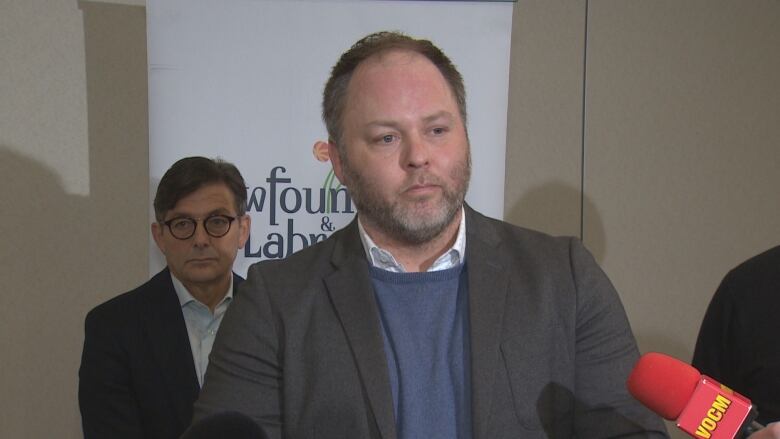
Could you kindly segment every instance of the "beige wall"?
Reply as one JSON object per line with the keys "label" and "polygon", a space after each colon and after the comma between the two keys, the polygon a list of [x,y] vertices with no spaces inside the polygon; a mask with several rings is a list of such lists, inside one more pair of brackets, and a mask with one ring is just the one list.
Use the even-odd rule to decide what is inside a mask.
{"label": "beige wall", "polygon": [[581,146],[585,2],[556,1],[518,2],[513,38],[506,204],[508,220],[555,233],[580,235],[581,164],[584,158],[584,240],[618,287],[643,350],[662,350],[689,360],[699,323],[710,296],[726,271],[742,260],[780,242],[780,90],[777,73],[780,69],[780,3],[772,0],[754,1],[589,1],[588,22],[584,155]]}
{"label": "beige wall", "polygon": [[[556,233],[580,235],[580,194],[583,200],[584,241],[605,269],[620,293],[642,351],[660,350],[689,362],[700,322],[711,296],[726,271],[748,257],[780,243],[780,75],[780,1],[660,1],[592,0],[588,5],[584,155],[582,146],[583,72],[585,1],[520,1],[515,8],[505,198],[508,221]],[[671,426],[674,437],[684,437]]]}
{"label": "beige wall", "polygon": [[780,26],[780,5],[779,1],[729,2],[696,1],[634,2],[610,1],[592,2],[588,65],[585,192],[594,202],[585,213],[585,242],[591,241],[591,218],[600,218],[606,232],[604,266],[623,296],[642,348],[661,350],[688,359],[709,297],[727,270],[748,257],[780,243]]}
{"label": "beige wall", "polygon": [[55,0],[0,0],[0,191],[0,292],[0,405],[0,438],[80,438],[80,418],[76,401],[77,375],[82,343],[84,314],[92,307],[147,278],[148,146],[147,136],[145,11],[143,6]]}
{"label": "beige wall", "polygon": [[[663,350],[688,361],[705,306],[725,271],[747,257],[780,242],[780,130],[778,126],[780,53],[780,2],[775,0],[735,1],[665,1],[591,0],[587,12],[587,61],[585,65],[585,0],[519,1],[515,7],[512,49],[505,217],[512,222],[558,234],[579,235],[583,215],[584,240],[618,287],[643,350]],[[148,161],[144,1],[0,0],[0,206],[0,286],[0,388],[3,394],[0,437],[80,437],[76,392],[84,313],[94,305],[145,280],[147,267]],[[583,122],[583,67],[587,74],[584,126]]]}

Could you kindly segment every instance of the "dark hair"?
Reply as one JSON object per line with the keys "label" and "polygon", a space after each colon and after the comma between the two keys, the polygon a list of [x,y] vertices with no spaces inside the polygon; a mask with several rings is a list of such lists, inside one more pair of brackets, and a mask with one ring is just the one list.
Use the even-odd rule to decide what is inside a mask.
{"label": "dark hair", "polygon": [[411,51],[424,56],[436,66],[447,82],[457,102],[464,127],[467,119],[465,89],[461,75],[446,55],[429,40],[413,38],[399,32],[384,31],[370,34],[359,40],[347,51],[343,54],[331,70],[331,74],[325,86],[323,94],[322,117],[327,129],[330,141],[339,144],[341,140],[342,130],[341,125],[347,90],[352,75],[360,63],[375,55],[395,49]]}
{"label": "dark hair", "polygon": [[224,183],[234,195],[236,212],[240,216],[246,212],[246,205],[247,195],[245,182],[239,171],[234,165],[219,158],[213,160],[205,157],[187,157],[177,161],[165,172],[158,186],[153,204],[157,221],[162,221],[169,210],[173,209],[178,201],[208,184],[217,183]]}

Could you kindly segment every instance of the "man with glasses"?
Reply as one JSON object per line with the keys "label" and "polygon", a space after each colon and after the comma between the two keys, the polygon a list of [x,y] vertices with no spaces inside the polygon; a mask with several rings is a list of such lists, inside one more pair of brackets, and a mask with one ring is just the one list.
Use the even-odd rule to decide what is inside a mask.
{"label": "man with glasses", "polygon": [[237,251],[245,245],[250,229],[250,219],[246,212],[246,185],[236,166],[226,162],[200,157],[190,157],[177,161],[161,178],[154,201],[156,221],[151,225],[152,236],[167,261],[167,267],[143,285],[100,305],[88,313],[85,324],[85,339],[79,378],[79,400],[85,438],[127,437],[178,438],[190,423],[193,404],[201,388],[215,334],[241,280],[232,270]]}

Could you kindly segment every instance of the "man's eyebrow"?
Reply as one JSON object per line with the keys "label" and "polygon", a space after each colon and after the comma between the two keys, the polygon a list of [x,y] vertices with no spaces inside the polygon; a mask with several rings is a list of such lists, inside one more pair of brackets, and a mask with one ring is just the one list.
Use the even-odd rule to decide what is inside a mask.
{"label": "man's eyebrow", "polygon": [[396,122],[391,120],[375,120],[370,122],[369,123],[368,121],[367,126],[372,127],[398,127],[399,123]]}
{"label": "man's eyebrow", "polygon": [[[201,218],[207,218],[211,216],[216,215],[228,214],[232,215],[232,213],[228,208],[221,207],[208,212]],[[195,218],[196,216],[191,214],[191,213],[179,211],[171,210],[170,212],[172,216],[171,220],[172,219],[185,218]]]}
{"label": "man's eyebrow", "polygon": [[454,116],[450,111],[442,110],[431,115],[424,117],[423,121],[427,123],[441,119],[445,119],[451,122],[454,118]]}
{"label": "man's eyebrow", "polygon": [[[451,112],[444,110],[432,114],[427,116],[422,119],[424,123],[429,123],[437,120],[444,119],[448,121],[452,121],[455,117]],[[398,122],[391,120],[385,120],[379,119],[367,123],[368,126],[385,127],[397,127],[400,125]]]}

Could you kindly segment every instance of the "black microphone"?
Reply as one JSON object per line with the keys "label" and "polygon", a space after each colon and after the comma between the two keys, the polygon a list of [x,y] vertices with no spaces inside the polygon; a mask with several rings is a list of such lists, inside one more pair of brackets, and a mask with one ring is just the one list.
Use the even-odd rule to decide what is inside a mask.
{"label": "black microphone", "polygon": [[234,439],[268,439],[268,437],[262,428],[249,417],[239,412],[231,411],[210,415],[194,423],[184,434],[180,439],[221,439],[225,438]]}

